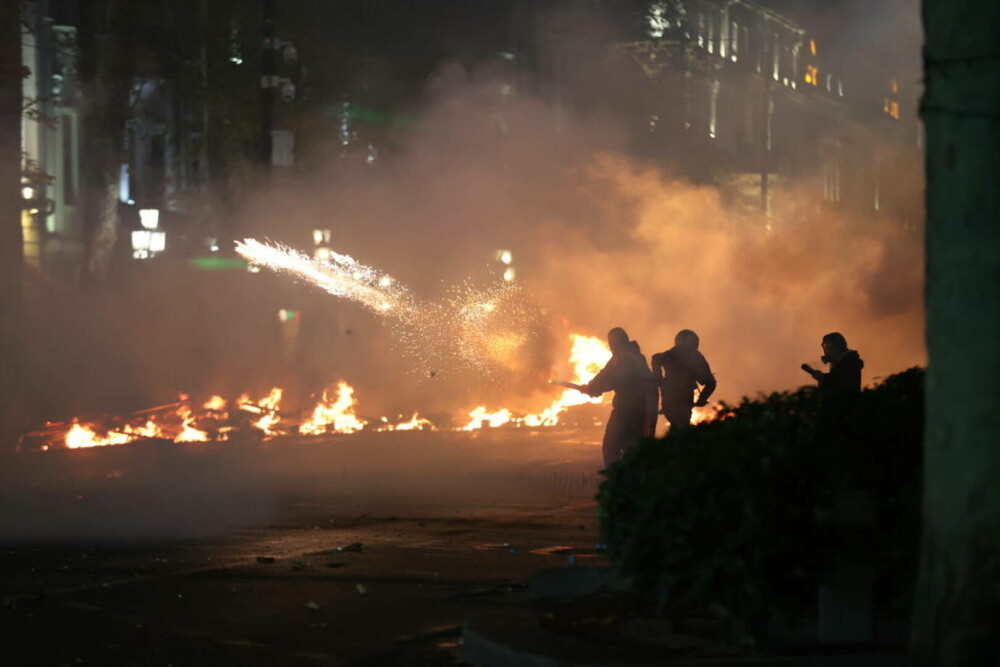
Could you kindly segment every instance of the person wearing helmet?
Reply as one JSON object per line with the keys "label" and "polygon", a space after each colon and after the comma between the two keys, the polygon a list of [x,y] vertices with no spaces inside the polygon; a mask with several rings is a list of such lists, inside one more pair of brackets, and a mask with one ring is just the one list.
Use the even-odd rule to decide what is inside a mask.
{"label": "person wearing helmet", "polygon": [[[700,339],[694,331],[686,329],[681,331],[675,336],[674,347],[664,352],[652,355],[652,373],[660,389],[661,401],[661,412],[666,418],[672,429],[683,428],[689,425],[693,408],[707,405],[708,400],[715,391],[717,383],[707,360],[699,350]],[[699,392],[696,400],[695,391]]]}
{"label": "person wearing helmet", "polygon": [[655,426],[655,389],[652,373],[636,341],[631,341],[624,329],[617,327],[608,332],[608,343],[613,355],[603,369],[588,383],[581,388],[585,393],[595,397],[610,391],[614,392],[613,407],[606,426],[602,448],[604,463],[607,467],[620,460],[624,454],[640,443],[643,437],[652,437]]}
{"label": "person wearing helmet", "polygon": [[845,338],[841,333],[833,332],[824,336],[821,343],[823,353],[822,362],[830,366],[829,372],[823,372],[815,369],[807,363],[800,367],[818,382],[821,395],[827,410],[839,411],[845,408],[861,390],[861,374],[864,364],[858,352],[850,349]]}

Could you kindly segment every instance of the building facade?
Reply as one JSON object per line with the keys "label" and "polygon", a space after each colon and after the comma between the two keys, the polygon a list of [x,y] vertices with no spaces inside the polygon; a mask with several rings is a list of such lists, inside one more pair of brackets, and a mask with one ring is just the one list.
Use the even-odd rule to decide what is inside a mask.
{"label": "building facade", "polygon": [[[588,88],[581,80],[601,80],[585,93],[585,105],[602,107],[625,121],[631,135],[631,152],[639,158],[666,165],[690,181],[719,186],[735,212],[768,226],[788,208],[801,208],[802,201],[870,216],[891,215],[914,227],[922,214],[914,195],[920,191],[920,128],[915,105],[892,71],[877,74],[884,78],[884,96],[877,99],[852,90],[850,77],[835,71],[834,59],[805,27],[753,0],[656,0],[633,4],[629,17],[613,16],[598,2],[568,2],[556,21],[529,25],[545,47],[528,47],[524,59],[553,81],[577,80],[569,87]],[[574,25],[587,25],[587,15],[619,26],[603,44],[580,44]],[[584,53],[597,47],[604,52],[598,63]],[[559,90],[560,104],[573,96],[572,90]]]}
{"label": "building facade", "polygon": [[22,63],[31,71],[22,84],[26,110],[22,128],[22,194],[25,200],[22,221],[25,260],[30,275],[72,279],[79,275],[84,253],[84,233],[80,204],[80,121],[77,81],[77,30],[72,6],[48,0],[24,3],[22,54]]}

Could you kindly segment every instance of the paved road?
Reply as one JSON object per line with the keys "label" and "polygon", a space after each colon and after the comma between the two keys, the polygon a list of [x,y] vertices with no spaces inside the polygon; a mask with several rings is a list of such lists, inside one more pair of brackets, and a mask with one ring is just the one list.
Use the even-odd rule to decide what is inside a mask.
{"label": "paved road", "polygon": [[3,607],[0,612],[8,664],[71,665],[283,665],[287,664],[442,665],[457,661],[458,626],[469,615],[525,600],[524,579],[539,568],[564,564],[570,552],[582,563],[598,561],[595,505],[597,446],[595,434],[504,432],[481,434],[376,434],[318,441],[229,446],[119,448],[7,459],[0,475],[0,522]]}

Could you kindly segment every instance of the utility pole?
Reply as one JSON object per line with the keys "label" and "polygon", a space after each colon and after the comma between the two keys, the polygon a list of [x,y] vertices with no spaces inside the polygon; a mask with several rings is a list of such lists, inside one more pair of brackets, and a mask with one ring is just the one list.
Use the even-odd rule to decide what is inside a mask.
{"label": "utility pole", "polygon": [[262,0],[262,31],[261,108],[261,131],[260,140],[261,160],[265,168],[269,168],[272,160],[272,137],[276,76],[275,24],[276,0]]}

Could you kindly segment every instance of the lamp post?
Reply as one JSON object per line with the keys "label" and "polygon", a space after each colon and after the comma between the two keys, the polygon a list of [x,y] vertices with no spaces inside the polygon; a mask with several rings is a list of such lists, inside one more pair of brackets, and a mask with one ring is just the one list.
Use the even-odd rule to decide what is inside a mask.
{"label": "lamp post", "polygon": [[505,282],[512,282],[516,277],[516,271],[512,264],[513,258],[511,250],[502,249],[497,251],[495,257],[504,267],[502,277]]}
{"label": "lamp post", "polygon": [[139,214],[141,229],[131,231],[131,240],[134,259],[149,259],[165,251],[165,231],[159,228],[159,209],[140,209]]}
{"label": "lamp post", "polygon": [[330,246],[331,236],[331,229],[313,229],[314,250],[313,255],[314,259],[321,261],[327,261],[330,259],[332,250]]}

